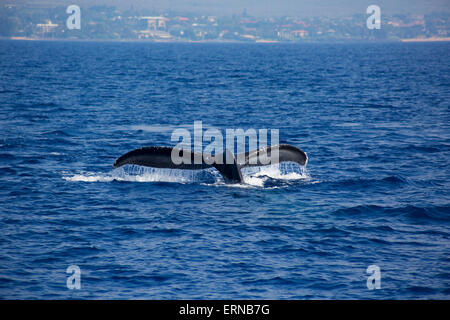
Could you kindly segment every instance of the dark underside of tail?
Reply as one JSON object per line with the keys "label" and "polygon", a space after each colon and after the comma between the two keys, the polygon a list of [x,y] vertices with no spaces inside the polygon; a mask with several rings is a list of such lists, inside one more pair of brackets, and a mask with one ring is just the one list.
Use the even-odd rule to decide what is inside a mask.
{"label": "dark underside of tail", "polygon": [[[119,157],[114,163],[114,167],[117,168],[127,164],[131,164],[159,168],[181,169],[192,170],[199,170],[211,167],[216,168],[221,174],[227,182],[235,183],[239,183],[243,182],[241,171],[241,167],[255,166],[259,166],[290,161],[295,162],[303,166],[307,164],[308,158],[305,152],[291,145],[283,144],[281,145],[267,147],[241,154],[236,157],[228,150],[221,156],[223,164],[217,163],[213,161],[211,155],[204,154],[176,148],[155,146],[142,148],[133,150]],[[261,161],[265,155],[273,154],[274,151],[278,153],[276,157],[271,157],[272,161],[268,163]],[[174,153],[185,160],[176,164],[173,160]]]}

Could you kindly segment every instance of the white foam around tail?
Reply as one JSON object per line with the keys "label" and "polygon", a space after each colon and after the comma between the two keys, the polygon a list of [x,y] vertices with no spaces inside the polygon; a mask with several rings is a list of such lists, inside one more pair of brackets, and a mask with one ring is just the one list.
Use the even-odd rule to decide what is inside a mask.
{"label": "white foam around tail", "polygon": [[307,172],[305,168],[298,165],[294,163],[283,163],[267,166],[262,167],[244,168],[242,171],[244,182],[251,185],[258,186],[262,187],[268,179],[285,180],[289,181],[296,180],[310,180],[310,177]]}
{"label": "white foam around tail", "polygon": [[[185,183],[224,184],[223,178],[216,169],[197,170],[159,169],[132,165],[128,165],[106,173],[101,173],[85,172],[68,176],[62,176],[66,181],[77,182],[107,182],[116,181],[139,182],[166,182]],[[269,179],[280,180],[310,180],[309,176],[304,168],[294,163],[284,163],[261,167],[243,168],[242,172],[244,183],[251,186],[263,187],[265,182]]]}
{"label": "white foam around tail", "polygon": [[108,173],[100,173],[85,172],[80,174],[76,174],[72,176],[66,176],[62,177],[67,181],[78,182],[107,182],[116,181],[139,182],[173,182],[184,183],[197,182],[200,171],[169,169],[160,169],[136,166],[131,164],[131,166],[127,166],[116,169]]}

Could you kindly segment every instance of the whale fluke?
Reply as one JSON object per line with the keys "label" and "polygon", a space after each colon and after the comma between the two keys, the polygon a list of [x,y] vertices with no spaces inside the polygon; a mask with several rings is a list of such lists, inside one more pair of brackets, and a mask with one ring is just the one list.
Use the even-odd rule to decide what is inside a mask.
{"label": "whale fluke", "polygon": [[[177,150],[182,157],[190,157],[190,164],[183,164],[185,163],[177,164],[173,163],[172,158],[172,152],[178,149],[174,148],[161,146],[152,146],[150,147],[145,147],[133,150],[123,155],[114,161],[114,167],[116,168],[128,164],[132,164],[151,167],[160,168],[182,169],[195,170],[199,170],[211,167],[211,165],[206,164],[203,159],[203,154],[195,152],[190,152],[183,149]],[[201,159],[201,164],[194,164],[196,159]]]}
{"label": "whale fluke", "polygon": [[[302,166],[306,166],[308,159],[307,154],[303,151],[296,147],[288,144],[279,144],[281,145],[270,146],[262,148],[245,153],[245,159],[243,163],[239,164],[244,167],[251,166],[258,166],[267,165],[267,163],[261,163],[260,161],[266,155],[272,154],[272,152],[278,152],[280,156],[271,157],[271,164],[279,163],[284,162],[295,162]],[[239,163],[240,157],[238,154],[237,158]]]}
{"label": "whale fluke", "polygon": [[[307,164],[308,158],[306,153],[292,145],[284,144],[266,147],[251,151],[243,154],[239,154],[235,157],[229,150],[222,154],[223,164],[215,163],[211,155],[188,151],[189,150],[168,147],[158,146],[145,147],[133,150],[119,157],[114,163],[114,169],[127,164],[131,164],[159,168],[181,169],[192,170],[199,170],[212,167],[216,168],[221,174],[227,182],[240,183],[243,181],[241,171],[242,167],[260,166],[291,161],[303,166]],[[172,156],[173,152],[186,160],[191,159],[186,163],[174,164]],[[265,156],[271,156],[278,151],[278,156],[270,157],[269,162],[260,160],[266,159]],[[215,157],[220,159],[220,155]]]}

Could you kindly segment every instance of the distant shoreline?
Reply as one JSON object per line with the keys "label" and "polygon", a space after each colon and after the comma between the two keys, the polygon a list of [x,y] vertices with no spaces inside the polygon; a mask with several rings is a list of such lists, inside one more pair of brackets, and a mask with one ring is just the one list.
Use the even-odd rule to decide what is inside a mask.
{"label": "distant shoreline", "polygon": [[445,42],[450,41],[450,37],[442,37],[444,38],[436,37],[432,37],[430,38],[419,38],[405,39],[401,39],[401,42]]}
{"label": "distant shoreline", "polygon": [[341,40],[343,39],[335,40],[319,41],[315,40],[299,41],[295,42],[274,40],[268,40],[262,39],[254,41],[226,40],[180,40],[172,39],[168,40],[154,39],[149,40],[149,39],[144,40],[138,39],[75,39],[53,38],[42,38],[20,37],[0,37],[0,39],[7,40],[36,41],[68,41],[91,42],[127,42],[150,43],[315,43],[334,42],[338,43],[373,42],[402,42],[406,43],[425,42],[450,42],[450,37],[413,38],[409,39],[399,39],[397,40],[387,39],[383,41],[359,40],[355,39]]}
{"label": "distant shoreline", "polygon": [[172,39],[168,40],[164,39],[111,39],[85,39],[63,38],[42,38],[20,37],[0,37],[0,39],[7,40],[35,41],[58,41],[92,42],[126,42],[149,43],[262,43],[281,42],[274,40],[267,40],[251,42],[252,41],[227,40],[178,40]]}

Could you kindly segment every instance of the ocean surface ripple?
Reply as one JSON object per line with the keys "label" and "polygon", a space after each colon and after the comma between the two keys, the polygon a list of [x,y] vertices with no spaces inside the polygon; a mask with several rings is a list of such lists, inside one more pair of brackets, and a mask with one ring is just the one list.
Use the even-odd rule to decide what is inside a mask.
{"label": "ocean surface ripple", "polygon": [[[0,41],[0,198],[0,298],[17,299],[191,299],[450,299],[450,43],[320,44],[210,44],[5,41]],[[190,172],[129,166],[113,170],[114,159],[133,148],[151,145],[174,145],[170,140],[173,129],[192,126],[194,121],[202,121],[205,127],[226,128],[280,129],[280,142],[293,144],[308,152],[309,162],[306,170],[291,164],[245,171],[245,185],[226,185],[214,169]],[[69,290],[66,286],[68,265],[80,266],[82,290]],[[367,290],[367,266],[378,265],[381,270],[381,290]]]}

